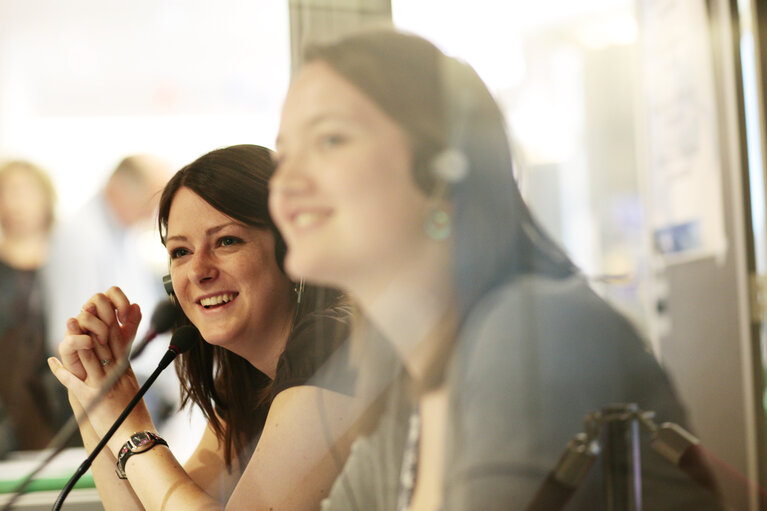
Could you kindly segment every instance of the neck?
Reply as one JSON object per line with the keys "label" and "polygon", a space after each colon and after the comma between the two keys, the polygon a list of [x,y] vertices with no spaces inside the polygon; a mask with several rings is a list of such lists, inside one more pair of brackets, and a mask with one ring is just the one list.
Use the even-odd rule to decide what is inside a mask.
{"label": "neck", "polygon": [[247,352],[240,355],[245,358],[255,367],[268,376],[273,380],[276,376],[277,366],[280,358],[285,350],[291,330],[293,315],[291,310],[283,315],[284,320],[270,322],[270,327],[258,334],[258,339],[255,340],[251,338],[246,340]]}
{"label": "neck", "polygon": [[358,292],[353,293],[370,319],[395,347],[412,378],[419,381],[426,377],[433,362],[437,360],[454,331],[454,292],[449,253],[446,248],[439,247],[436,251],[418,260],[409,259],[408,264],[384,275],[377,273],[378,282],[368,282],[366,286],[359,286]]}
{"label": "neck", "polygon": [[35,235],[15,236],[6,236],[0,244],[0,258],[12,267],[20,269],[30,270],[39,268],[44,262],[47,253],[48,243],[48,239],[46,234],[33,234]]}

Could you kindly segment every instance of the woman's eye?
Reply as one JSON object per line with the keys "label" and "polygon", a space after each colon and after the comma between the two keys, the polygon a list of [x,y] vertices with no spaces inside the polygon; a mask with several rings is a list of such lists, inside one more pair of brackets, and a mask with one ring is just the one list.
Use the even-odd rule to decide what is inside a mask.
{"label": "woman's eye", "polygon": [[225,236],[227,237],[223,237],[219,240],[219,244],[222,246],[232,246],[238,244],[242,242],[242,240],[236,237],[230,236]]}
{"label": "woman's eye", "polygon": [[331,148],[339,145],[346,141],[345,137],[339,134],[327,134],[319,137],[319,145],[324,148]]}
{"label": "woman's eye", "polygon": [[189,252],[184,248],[176,248],[170,251],[170,255],[171,259],[176,259],[183,256],[187,254]]}

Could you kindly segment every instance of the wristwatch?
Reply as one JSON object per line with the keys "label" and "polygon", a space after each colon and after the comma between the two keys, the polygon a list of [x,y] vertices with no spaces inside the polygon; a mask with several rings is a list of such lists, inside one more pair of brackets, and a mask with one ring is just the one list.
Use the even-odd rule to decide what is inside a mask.
{"label": "wristwatch", "polygon": [[116,474],[121,479],[128,479],[125,470],[125,466],[128,459],[133,455],[145,452],[157,445],[163,445],[168,446],[167,442],[155,433],[147,431],[134,433],[118,452],[116,466]]}

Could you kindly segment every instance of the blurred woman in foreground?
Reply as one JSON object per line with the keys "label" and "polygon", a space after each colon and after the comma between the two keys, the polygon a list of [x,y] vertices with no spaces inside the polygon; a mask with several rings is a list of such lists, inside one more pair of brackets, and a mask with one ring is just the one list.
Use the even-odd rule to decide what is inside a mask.
{"label": "blurred woman in foreground", "polygon": [[[289,246],[285,267],[290,275],[346,290],[404,359],[404,370],[394,374],[375,433],[359,439],[323,510],[524,509],[587,414],[614,403],[635,403],[664,421],[683,422],[683,414],[669,381],[627,320],[598,298],[565,254],[534,221],[516,186],[503,115],[483,83],[468,65],[448,57],[422,38],[389,31],[370,31],[307,50],[302,70],[293,80],[284,105],[277,144],[277,170],[271,182],[270,209]],[[715,504],[703,490],[655,453],[643,448],[643,489],[647,509],[705,509]],[[604,508],[597,471],[593,470],[568,509],[594,510]]]}

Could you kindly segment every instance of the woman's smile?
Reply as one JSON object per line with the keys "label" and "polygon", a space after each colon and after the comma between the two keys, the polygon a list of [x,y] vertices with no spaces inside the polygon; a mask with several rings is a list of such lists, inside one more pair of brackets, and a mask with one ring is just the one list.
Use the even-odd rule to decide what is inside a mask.
{"label": "woman's smile", "polygon": [[197,303],[207,310],[218,309],[230,304],[236,299],[238,293],[234,292],[226,292],[207,296],[199,299]]}

